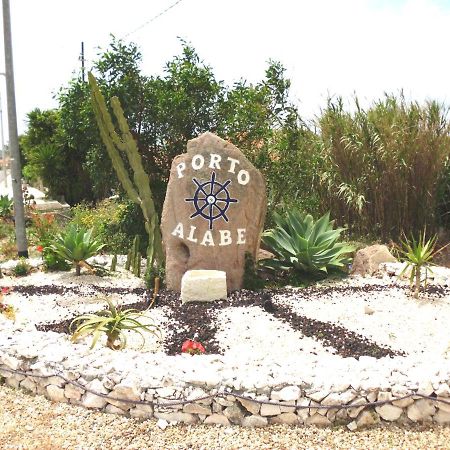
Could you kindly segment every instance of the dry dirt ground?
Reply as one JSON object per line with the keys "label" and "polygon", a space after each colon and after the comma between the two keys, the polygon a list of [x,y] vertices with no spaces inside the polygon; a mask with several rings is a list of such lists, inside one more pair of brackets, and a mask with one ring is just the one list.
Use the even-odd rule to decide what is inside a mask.
{"label": "dry dirt ground", "polygon": [[434,426],[399,427],[394,426],[351,432],[344,427],[320,429],[313,427],[292,427],[276,425],[260,429],[246,429],[235,426],[229,427],[182,425],[172,426],[163,431],[157,427],[155,421],[140,421],[110,414],[104,414],[65,404],[54,404],[40,396],[35,397],[0,385],[0,450],[16,449],[57,450],[61,449],[88,450],[160,449],[164,450],[199,449],[258,449],[282,450],[293,449],[362,449],[366,450],[385,449],[450,449],[450,427]]}

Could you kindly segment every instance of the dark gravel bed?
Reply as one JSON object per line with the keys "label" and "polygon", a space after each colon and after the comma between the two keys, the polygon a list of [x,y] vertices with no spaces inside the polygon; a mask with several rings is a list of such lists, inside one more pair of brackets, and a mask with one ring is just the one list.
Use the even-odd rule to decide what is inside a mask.
{"label": "dark gravel bed", "polygon": [[[333,348],[335,353],[343,357],[350,357],[371,356],[377,358],[404,355],[404,353],[379,345],[367,338],[337,325],[308,318],[294,312],[287,306],[274,303],[271,299],[276,295],[293,295],[308,298],[319,294],[326,295],[339,289],[340,293],[370,292],[386,290],[389,286],[371,285],[361,287],[354,287],[350,286],[329,288],[319,288],[315,287],[301,290],[283,289],[268,290],[257,292],[243,290],[232,293],[227,300],[218,301],[210,303],[189,303],[181,306],[180,295],[171,291],[165,290],[160,291],[157,299],[156,306],[165,306],[169,308],[169,331],[164,344],[167,353],[171,355],[179,354],[184,340],[192,338],[197,334],[209,354],[222,353],[216,338],[217,327],[216,320],[218,314],[223,308],[234,307],[258,306],[274,317],[286,323],[293,329],[320,342],[325,346]],[[150,294],[143,289],[102,288],[94,287],[106,295],[112,293],[125,295],[131,293],[142,295],[143,301],[123,305],[122,308],[134,308],[142,312],[147,308]],[[63,333],[69,333],[69,327],[75,317],[56,323],[38,324],[37,329],[41,331],[53,331]],[[56,286],[42,286],[38,287],[28,286],[22,292],[32,295],[44,295],[50,293],[64,293],[64,287],[60,292]],[[71,293],[76,293],[76,288],[69,288]]]}

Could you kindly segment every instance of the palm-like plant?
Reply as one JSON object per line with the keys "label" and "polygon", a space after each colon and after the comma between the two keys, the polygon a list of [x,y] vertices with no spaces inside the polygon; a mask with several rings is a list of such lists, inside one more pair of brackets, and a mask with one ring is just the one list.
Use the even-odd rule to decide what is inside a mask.
{"label": "palm-like plant", "polygon": [[436,255],[449,245],[448,244],[436,250],[436,246],[437,236],[435,235],[427,240],[426,235],[426,230],[424,230],[417,241],[412,235],[410,240],[408,240],[405,235],[400,250],[399,249],[401,258],[406,264],[399,276],[402,276],[406,271],[410,270],[409,280],[412,291],[414,288],[414,297],[419,298],[422,279],[422,269],[424,269],[424,287],[426,288],[428,276],[428,272],[432,273],[430,266],[433,265],[432,260]]}
{"label": "palm-like plant", "polygon": [[106,346],[114,350],[119,350],[125,348],[127,342],[124,330],[131,330],[137,333],[141,336],[144,346],[145,338],[139,329],[149,332],[161,338],[160,330],[158,326],[152,323],[142,323],[139,319],[143,318],[151,321],[151,319],[138,311],[134,309],[121,310],[115,307],[113,303],[110,299],[106,299],[109,309],[101,311],[96,314],[88,314],[77,317],[71,323],[70,328],[72,329],[74,325],[78,323],[78,325],[73,333],[71,340],[74,342],[91,334],[93,338],[90,349],[93,349],[101,335],[105,333],[107,337]]}
{"label": "palm-like plant", "polygon": [[93,236],[93,229],[85,230],[87,229],[74,225],[70,225],[66,230],[66,231],[58,235],[55,240],[49,247],[52,251],[64,259],[75,264],[76,275],[80,275],[81,267],[84,264],[88,264],[84,261],[89,258],[96,255],[105,245],[100,242],[97,238]]}
{"label": "palm-like plant", "polygon": [[287,270],[292,269],[314,275],[326,275],[330,269],[344,269],[350,261],[348,254],[354,251],[354,247],[347,244],[338,242],[344,229],[340,228],[334,229],[334,221],[330,221],[329,212],[316,221],[309,215],[303,216],[298,210],[291,210],[285,218],[275,212],[274,217],[276,228],[263,232],[262,239],[263,243],[275,254],[275,258],[261,261],[264,266],[274,269]]}

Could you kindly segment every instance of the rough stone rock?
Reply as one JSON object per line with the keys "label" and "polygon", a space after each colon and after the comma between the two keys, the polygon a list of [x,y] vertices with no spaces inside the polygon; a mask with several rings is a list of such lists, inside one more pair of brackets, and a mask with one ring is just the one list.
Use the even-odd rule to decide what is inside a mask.
{"label": "rough stone rock", "polygon": [[[140,401],[140,391],[136,384],[132,382],[127,382],[126,383],[124,379],[121,383],[116,385],[109,395],[112,397],[134,401]],[[116,400],[108,399],[107,402],[113,405],[124,410],[128,410],[135,405],[131,404],[133,403],[123,402]]]}
{"label": "rough stone rock", "polygon": [[261,405],[258,403],[250,400],[238,398],[237,400],[241,403],[243,407],[253,415],[259,415]]}
{"label": "rough stone rock", "polygon": [[450,399],[449,397],[442,397],[438,396],[437,399],[438,400],[442,400],[449,403],[443,403],[442,401],[438,401],[436,402],[436,406],[440,409],[446,412],[450,412]]}
{"label": "rough stone rock", "polygon": [[324,391],[313,392],[306,395],[309,397],[309,398],[316,402],[320,402],[319,403],[329,394],[329,392],[324,390]]}
{"label": "rough stone rock", "polygon": [[241,423],[242,427],[263,427],[268,425],[268,420],[266,417],[262,417],[258,415],[253,415],[245,417],[244,417]]}
{"label": "rough stone rock", "polygon": [[225,426],[229,426],[230,424],[230,420],[229,422],[228,418],[221,414],[213,414],[209,416],[204,420],[205,425],[206,424],[213,424]]}
{"label": "rough stone rock", "polygon": [[64,389],[64,393],[65,397],[69,399],[80,400],[84,392],[85,391],[81,388],[72,384],[69,383],[65,385]]}
{"label": "rough stone rock", "polygon": [[228,407],[233,406],[235,402],[230,400],[225,399],[220,397],[219,397],[214,400],[214,401],[220,405],[224,407]]}
{"label": "rough stone rock", "polygon": [[350,408],[346,411],[348,411],[348,416],[351,418],[356,418],[359,414],[364,408],[365,407],[361,405],[366,405],[368,401],[363,398],[359,398],[350,403],[350,405],[355,406],[355,408]]}
{"label": "rough stone rock", "polygon": [[280,402],[280,407],[281,413],[293,412],[293,414],[296,410],[295,407],[289,406],[286,405],[295,405],[295,402],[291,401],[282,401],[284,402]]}
{"label": "rough stone rock", "polygon": [[[307,418],[309,415],[310,410],[307,408],[299,408],[296,410],[296,414],[298,415],[300,423],[304,423]],[[309,406],[310,402],[311,401],[307,398],[304,397],[297,400],[297,406]]]}
{"label": "rough stone rock", "polygon": [[203,389],[199,388],[195,388],[187,395],[186,399],[189,400],[195,401],[195,403],[203,405],[207,405],[207,406],[212,404],[213,400],[212,398],[208,398],[201,400],[197,400],[210,394],[206,392]]}
{"label": "rough stone rock", "polygon": [[321,404],[324,406],[333,406],[337,405],[346,404],[353,400],[356,396],[356,394],[352,391],[346,391],[342,393],[331,393],[326,397],[322,400]]}
{"label": "rough stone rock", "polygon": [[181,285],[181,300],[183,304],[186,303],[196,301],[207,302],[227,298],[227,287],[226,274],[224,271],[212,270],[188,270],[183,274]]}
{"label": "rough stone rock", "polygon": [[153,407],[150,405],[136,405],[135,407],[131,408],[129,412],[131,417],[138,418],[147,419],[152,417],[153,415]]}
{"label": "rough stone rock", "polygon": [[297,386],[287,386],[282,389],[278,391],[272,391],[271,396],[271,400],[282,401],[295,401],[300,398],[301,391],[299,387]]}
{"label": "rough stone rock", "polygon": [[[89,408],[103,408],[107,403],[106,399],[90,392],[86,392],[81,399],[81,403],[84,407]],[[86,387],[91,390],[98,393],[107,394],[109,391],[104,387],[102,381],[95,379],[88,383]]]}
{"label": "rough stone rock", "polygon": [[161,227],[166,256],[166,283],[168,288],[180,292],[182,275],[188,270],[219,270],[227,272],[227,290],[232,291],[242,288],[245,253],[248,252],[256,259],[258,253],[260,233],[264,223],[266,208],[265,182],[261,174],[245,157],[239,149],[211,133],[205,133],[187,143],[187,153],[177,156],[173,161],[161,221]]}
{"label": "rough stone rock", "polygon": [[271,417],[269,419],[269,423],[272,424],[280,424],[295,425],[299,423],[299,418],[296,414],[291,412],[286,412],[288,413],[283,413],[277,416]]}
{"label": "rough stone rock", "polygon": [[372,275],[378,270],[380,263],[391,262],[397,262],[396,258],[391,254],[389,250],[385,245],[376,244],[364,248],[356,252],[356,254],[352,264],[351,275]]}
{"label": "rough stone rock", "polygon": [[401,408],[405,408],[410,405],[414,403],[414,401],[410,396],[409,398],[405,398],[400,400],[393,400],[392,403],[393,405]]}
{"label": "rough stone rock", "polygon": [[421,399],[416,401],[411,405],[407,408],[407,415],[409,419],[415,422],[420,421],[425,421],[430,420],[430,417],[435,413],[436,409],[432,401],[424,399]]}
{"label": "rough stone rock", "polygon": [[273,416],[280,415],[281,413],[281,409],[279,405],[266,404],[262,404],[261,406],[260,415],[263,416]]}
{"label": "rough stone rock", "polygon": [[355,431],[358,427],[358,426],[355,420],[353,421],[348,424],[347,423],[347,428],[351,431]]}
{"label": "rough stone rock", "polygon": [[105,411],[108,413],[119,415],[124,415],[126,412],[122,409],[115,406],[111,404],[108,404],[107,406],[106,404]]}
{"label": "rough stone rock", "polygon": [[230,406],[224,409],[223,413],[230,421],[231,422],[235,424],[239,424],[242,420],[244,416],[244,413],[241,407],[236,404],[232,405],[234,406]]}
{"label": "rough stone rock", "polygon": [[442,410],[438,410],[438,411],[433,417],[433,419],[436,423],[441,424],[446,424],[450,423],[450,412],[447,412]]}
{"label": "rough stone rock", "polygon": [[206,406],[194,403],[189,403],[183,406],[183,412],[195,414],[199,414],[207,416],[207,415],[211,415],[211,408]]}
{"label": "rough stone rock", "polygon": [[376,407],[375,409],[382,419],[388,421],[394,421],[398,419],[401,415],[403,411],[402,408],[388,404],[386,404],[379,407]]}
{"label": "rough stone rock", "polygon": [[65,397],[64,392],[64,388],[59,387],[51,384],[51,385],[46,386],[47,393],[47,397],[51,400],[55,402],[67,402],[67,400]]}
{"label": "rough stone rock", "polygon": [[36,393],[36,383],[28,377],[26,378],[20,382],[20,387],[24,389],[33,393]]}
{"label": "rough stone rock", "polygon": [[158,419],[157,423],[156,424],[161,430],[165,430],[168,426],[170,424],[164,419]]}
{"label": "rough stone rock", "polygon": [[330,420],[325,416],[321,414],[317,413],[305,419],[305,424],[308,425],[323,426],[327,426],[331,424]]}
{"label": "rough stone rock", "polygon": [[380,422],[379,416],[378,415],[375,411],[371,410],[365,410],[361,412],[356,420],[357,426],[358,428],[367,427],[374,425]]}

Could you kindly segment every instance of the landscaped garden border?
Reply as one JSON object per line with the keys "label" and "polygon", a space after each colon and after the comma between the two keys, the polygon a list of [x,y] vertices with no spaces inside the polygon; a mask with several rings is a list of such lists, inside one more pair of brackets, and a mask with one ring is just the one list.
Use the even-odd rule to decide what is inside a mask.
{"label": "landscaped garden border", "polygon": [[[130,370],[130,361],[119,354],[100,347],[88,353],[86,344],[71,345],[62,335],[26,330],[17,330],[2,339],[9,344],[0,351],[0,374],[8,386],[22,388],[35,394],[43,395],[53,401],[70,403],[107,412],[146,419],[152,418],[173,422],[252,426],[263,426],[273,423],[326,426],[345,423],[350,430],[383,422],[423,422],[450,423],[450,388],[448,380],[449,367],[441,369],[433,379],[412,389],[416,382],[409,380],[401,385],[389,386],[387,379],[384,383],[368,382],[364,388],[353,389],[351,383],[344,380],[327,389],[317,388],[306,382],[295,383],[274,379],[271,386],[257,384],[257,379],[227,384],[215,367],[223,363],[218,355],[178,356],[153,355],[146,365],[147,370]],[[186,367],[186,377],[174,377],[175,366],[181,374]],[[255,374],[262,369],[255,367]],[[108,359],[110,364],[101,364]],[[78,367],[73,366],[78,360]]]}

